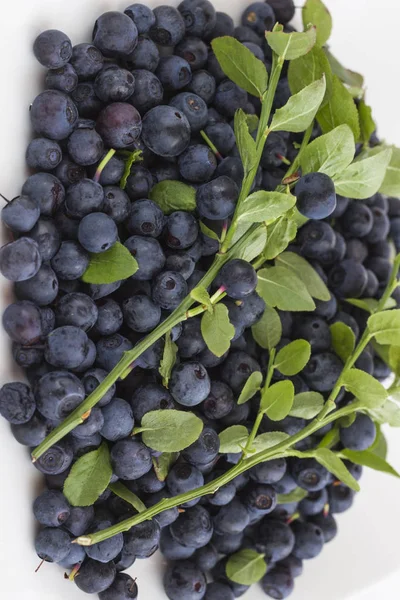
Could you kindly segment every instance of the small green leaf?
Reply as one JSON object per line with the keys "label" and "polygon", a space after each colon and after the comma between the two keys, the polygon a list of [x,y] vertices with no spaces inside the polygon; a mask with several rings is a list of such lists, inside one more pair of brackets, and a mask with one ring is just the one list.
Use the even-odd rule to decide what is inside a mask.
{"label": "small green leaf", "polygon": [[331,325],[330,329],[332,341],[332,346],[336,354],[342,359],[344,364],[352,354],[354,350],[356,341],[355,335],[351,328],[344,323],[339,321]]}
{"label": "small green leaf", "polygon": [[392,149],[385,149],[378,153],[365,159],[354,162],[339,175],[334,178],[335,187],[338,194],[355,199],[366,199],[377,193],[380,188],[385,177],[387,168],[391,159]]}
{"label": "small green leaf", "polygon": [[238,399],[237,404],[240,405],[245,403],[251,399],[261,388],[263,377],[261,372],[255,370],[250,376],[247,380],[242,390]]}
{"label": "small green leaf", "polygon": [[210,296],[207,290],[202,286],[197,286],[190,292],[190,296],[197,302],[202,305],[206,306],[209,312],[213,313],[214,309],[213,305],[212,305]]}
{"label": "small green leaf", "polygon": [[154,471],[158,480],[164,482],[171,468],[175,463],[179,457],[179,453],[175,452],[164,452],[159,456],[152,459]]}
{"label": "small green leaf", "polygon": [[145,505],[136,494],[135,494],[119,481],[114,483],[110,483],[108,487],[113,493],[127,502],[134,507],[138,513],[142,512],[146,510],[146,506]]}
{"label": "small green leaf", "polygon": [[120,188],[124,190],[126,187],[128,178],[130,175],[133,164],[142,160],[142,150],[136,150],[132,152],[128,152],[125,156],[125,167],[123,175],[120,181]]}
{"label": "small green leaf", "polygon": [[390,474],[396,477],[400,477],[400,474],[388,463],[383,459],[372,452],[368,450],[362,451],[353,451],[345,449],[341,451],[341,456],[346,459],[356,464],[374,469],[374,470]]}
{"label": "small green leaf", "polygon": [[324,74],[326,78],[326,91],[321,106],[323,106],[330,100],[332,93],[332,74],[329,62],[323,50],[315,45],[309,53],[289,63],[288,78],[290,89],[292,94],[296,94],[307,86],[316,81],[321,79]]}
{"label": "small green leaf", "polygon": [[280,504],[285,504],[289,503],[299,502],[308,496],[308,492],[300,488],[296,488],[296,489],[289,493],[285,494],[278,494],[277,497],[277,503]]}
{"label": "small green leaf", "polygon": [[302,281],[306,287],[310,295],[315,298],[324,301],[330,300],[331,295],[327,287],[315,269],[309,264],[307,260],[293,252],[284,252],[277,257],[276,261],[276,265],[285,267],[295,273]]}
{"label": "small green leaf", "polygon": [[387,424],[392,427],[400,427],[400,408],[397,403],[390,400],[386,400],[386,401],[381,407],[368,411],[373,420],[382,425]]}
{"label": "small green leaf", "polygon": [[213,313],[205,312],[201,320],[201,330],[203,338],[207,345],[210,351],[218,357],[220,357],[228,351],[230,347],[230,343],[235,334],[235,327],[230,323],[228,309],[223,303],[215,305]]}
{"label": "small green leaf", "polygon": [[262,256],[267,260],[272,260],[284,251],[290,243],[296,236],[297,232],[297,224],[289,217],[285,216],[267,227],[267,242]]}
{"label": "small green leaf", "polygon": [[317,40],[316,41],[319,46],[324,46],[330,37],[332,29],[332,18],[330,12],[321,0],[307,0],[303,8],[302,16],[304,28],[311,23],[316,27]]}
{"label": "small green leaf", "polygon": [[251,114],[245,114],[245,116],[249,132],[251,133],[256,132],[259,126],[259,118],[257,115]]}
{"label": "small green leaf", "polygon": [[217,241],[220,241],[220,239],[218,235],[213,230],[208,227],[201,221],[199,221],[199,224],[201,232],[207,237],[208,237]]}
{"label": "small green leaf", "polygon": [[220,453],[237,453],[241,452],[246,444],[249,437],[248,431],[246,427],[242,425],[235,425],[226,429],[219,433],[220,447]]}
{"label": "small green leaf", "polygon": [[286,33],[282,31],[267,31],[265,35],[269,46],[276,54],[287,60],[291,60],[296,59],[308,53],[312,49],[316,42],[316,31],[315,27],[310,27],[304,32],[300,32]]}
{"label": "small green leaf", "polygon": [[337,479],[355,491],[359,491],[360,487],[358,483],[350,473],[341,459],[337,455],[327,448],[319,448],[313,453],[316,460],[329,471],[335,475]]}
{"label": "small green leaf", "polygon": [[400,197],[400,149],[394,146],[391,146],[392,152],[392,156],[389,165],[388,165],[384,179],[379,191],[387,196]]}
{"label": "small green leaf", "polygon": [[361,136],[361,140],[364,144],[368,144],[369,140],[376,129],[376,125],[372,117],[372,108],[365,103],[364,100],[360,100],[358,104],[358,108],[360,124]]}
{"label": "small green leaf", "polygon": [[384,404],[387,399],[388,395],[387,391],[380,382],[366,372],[354,368],[343,373],[341,381],[345,388],[357,398],[362,407],[373,409],[378,408]]}
{"label": "small green leaf", "polygon": [[272,307],[276,307],[281,310],[294,311],[313,311],[315,308],[315,304],[304,283],[290,270],[284,267],[276,266],[278,267],[265,268],[258,271],[258,282],[257,291],[268,305]]}
{"label": "small green leaf", "polygon": [[176,362],[176,357],[178,349],[176,344],[171,340],[171,335],[169,331],[165,337],[165,342],[164,347],[163,356],[160,363],[159,372],[162,378],[163,384],[167,389],[168,387],[169,381],[171,374],[173,368]]}
{"label": "small green leaf", "polygon": [[257,169],[257,161],[256,144],[254,139],[250,134],[247,122],[246,115],[241,108],[236,111],[234,118],[234,128],[237,147],[242,161],[245,177],[249,175],[252,171]]}
{"label": "small green leaf", "polygon": [[283,215],[294,206],[296,202],[296,198],[289,194],[274,192],[268,192],[260,190],[247,197],[245,201],[241,204],[238,216],[239,221],[249,222],[247,223],[264,222],[271,223]]}
{"label": "small green leaf", "polygon": [[196,210],[196,191],[193,187],[178,181],[170,180],[164,180],[153,186],[150,192],[149,196],[163,211],[167,215],[175,211],[181,210],[190,212]]}
{"label": "small green leaf", "polygon": [[272,350],[279,342],[282,336],[282,324],[279,315],[275,309],[266,305],[266,307],[262,317],[256,324],[252,326],[252,333],[253,337],[258,344],[260,346],[265,349]]}
{"label": "small green leaf", "polygon": [[236,583],[249,586],[258,582],[263,578],[267,571],[267,565],[264,559],[265,554],[260,554],[251,549],[243,549],[238,552],[230,556],[226,565],[226,576],[232,581]]}
{"label": "small green leaf", "polygon": [[289,435],[283,432],[268,432],[263,434],[258,435],[255,439],[253,445],[254,454],[260,453],[281,443],[286,441],[289,437]]}
{"label": "small green leaf", "polygon": [[372,315],[377,306],[377,301],[374,299],[354,299],[351,298],[344,300],[348,303],[359,308],[368,312]]}
{"label": "small green leaf", "polygon": [[325,54],[328,60],[333,73],[335,75],[339,78],[341,82],[351,87],[363,88],[364,83],[364,77],[360,74],[345,68],[340,63],[329,51],[326,47],[324,49]]}
{"label": "small green leaf", "polygon": [[279,421],[285,418],[289,413],[292,407],[294,399],[294,388],[293,383],[289,380],[284,380],[276,383],[263,392],[261,402],[260,409],[273,421]]}
{"label": "small green leaf", "polygon": [[379,344],[398,345],[400,345],[400,309],[377,313],[369,317],[368,322],[368,327],[369,331],[375,338]]}
{"label": "small green leaf", "polygon": [[[248,243],[241,251],[236,254],[237,258],[241,258],[247,262],[250,262],[259,256],[263,251],[265,247],[267,240],[267,227],[259,228],[251,238]],[[250,223],[238,222],[238,231],[242,226],[251,227]]]}
{"label": "small green leaf", "polygon": [[317,416],[324,406],[324,398],[321,393],[309,391],[307,392],[303,392],[295,395],[293,405],[289,414],[293,417],[307,419],[312,419]]}
{"label": "small green leaf", "polygon": [[400,376],[400,346],[390,346],[389,351],[389,365],[394,373],[399,376]]}
{"label": "small green leaf", "polygon": [[305,150],[301,158],[301,166],[303,174],[315,172],[322,172],[332,177],[339,173],[350,165],[353,159],[355,150],[354,137],[352,132],[348,125],[344,124],[337,127],[328,133],[319,137],[309,144]]}
{"label": "small green leaf", "polygon": [[255,97],[261,97],[267,88],[268,82],[268,74],[264,63],[255,56],[249,49],[232,37],[226,36],[222,36],[214,39],[211,43],[212,48],[219,63],[226,76],[239,86]]}
{"label": "small green leaf", "polygon": [[304,132],[312,122],[315,117],[317,112],[321,105],[326,89],[326,84],[325,75],[321,79],[311,84],[290,98],[285,106],[275,111],[270,127],[271,131]]}
{"label": "small green leaf", "polygon": [[327,133],[333,130],[340,125],[347,124],[353,133],[355,139],[358,140],[360,135],[360,130],[358,112],[353,98],[348,90],[341,82],[337,76],[333,76],[332,83],[332,94],[328,103],[320,109],[317,115],[317,119],[321,127],[323,133]]}
{"label": "small green leaf", "polygon": [[386,461],[388,450],[388,446],[387,441],[378,423],[377,426],[377,435],[374,443],[368,450],[380,458]]}
{"label": "small green leaf", "polygon": [[138,264],[127,248],[117,241],[112,248],[102,253],[91,254],[89,265],[82,278],[85,283],[100,284],[107,284],[126,279],[135,273],[138,269]]}
{"label": "small green leaf", "polygon": [[162,452],[178,452],[188,447],[198,439],[203,429],[203,424],[202,420],[192,413],[178,410],[157,410],[146,413],[141,420],[142,439],[146,445],[154,450]]}
{"label": "small green leaf", "polygon": [[279,370],[282,375],[291,376],[298,374],[305,367],[309,360],[311,355],[311,346],[309,342],[303,339],[298,339],[283,347],[278,353],[275,360],[275,368]]}
{"label": "small green leaf", "polygon": [[106,489],[109,484],[112,474],[112,470],[109,451],[107,443],[103,442],[98,449],[85,454],[75,462],[64,484],[63,492],[69,503],[73,506],[88,506],[93,505],[99,497]]}

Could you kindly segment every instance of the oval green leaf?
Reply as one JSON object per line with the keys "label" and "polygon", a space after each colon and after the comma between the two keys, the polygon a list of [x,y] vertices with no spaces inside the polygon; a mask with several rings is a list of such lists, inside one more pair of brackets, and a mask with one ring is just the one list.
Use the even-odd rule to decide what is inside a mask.
{"label": "oval green leaf", "polygon": [[274,367],[279,370],[281,374],[288,376],[292,376],[297,374],[305,367],[309,360],[311,355],[311,346],[309,342],[303,339],[298,339],[283,347],[278,353],[275,359]]}
{"label": "oval green leaf", "polygon": [[358,113],[353,97],[337,76],[333,76],[332,83],[332,93],[329,100],[319,111],[317,115],[317,119],[321,127],[323,133],[327,133],[333,130],[340,125],[347,124],[353,133],[355,140],[358,140],[360,135],[360,129]]}
{"label": "oval green leaf", "polygon": [[286,33],[282,31],[267,31],[265,35],[269,46],[271,47],[274,52],[286,60],[291,60],[296,59],[308,53],[312,49],[316,42],[316,28],[312,26],[304,32],[300,32]]}
{"label": "oval green leaf", "polygon": [[315,304],[304,283],[290,270],[284,267],[277,266],[266,269],[261,269],[258,273],[258,280],[257,291],[267,304],[272,307],[276,307],[281,310],[294,311],[313,311],[315,308]]}
{"label": "oval green leaf", "polygon": [[284,252],[277,257],[276,261],[276,265],[285,267],[295,273],[297,277],[299,277],[306,287],[310,295],[314,298],[324,301],[330,300],[331,295],[327,287],[315,269],[309,264],[307,260],[293,252]]}
{"label": "oval green leaf", "polygon": [[271,350],[277,346],[282,336],[282,324],[279,315],[275,309],[267,305],[266,306],[263,315],[259,321],[254,325],[252,327],[252,334],[258,345],[265,349]]}
{"label": "oval green leaf", "polygon": [[332,71],[328,60],[323,50],[315,45],[309,53],[295,60],[291,61],[289,65],[288,76],[289,85],[292,94],[296,94],[315,81],[320,80],[324,74],[326,78],[326,91],[321,106],[323,106],[330,100],[332,93]]}
{"label": "oval green leaf", "polygon": [[321,79],[309,85],[289,99],[286,105],[276,111],[274,115],[270,126],[270,130],[274,131],[301,132],[305,131],[313,121],[325,95],[326,87],[326,80],[324,75]]}
{"label": "oval green leaf", "polygon": [[241,392],[237,402],[238,405],[244,404],[248,401],[260,390],[263,378],[262,373],[258,371],[254,371],[247,380]]}
{"label": "oval green leaf", "polygon": [[356,341],[355,335],[351,328],[344,323],[339,321],[331,325],[330,328],[332,342],[332,346],[336,354],[341,358],[344,363],[346,363],[347,359],[351,356],[354,350]]}
{"label": "oval green leaf", "polygon": [[317,392],[307,391],[309,392],[303,392],[295,395],[293,405],[289,414],[295,418],[312,419],[317,416],[322,409],[325,401],[323,395]]}
{"label": "oval green leaf", "polygon": [[345,449],[341,451],[341,456],[346,459],[356,464],[370,468],[385,473],[390,474],[396,477],[400,477],[400,475],[387,461],[373,453],[368,450],[364,451],[353,451]]}
{"label": "oval green leaf", "polygon": [[328,9],[321,0],[307,0],[303,8],[302,16],[304,28],[311,24],[313,24],[316,28],[316,35],[317,39],[316,41],[319,46],[324,46],[330,37],[332,29],[332,18]]}
{"label": "oval green leaf", "polygon": [[263,392],[260,407],[263,412],[267,414],[268,418],[274,421],[279,421],[285,418],[289,414],[293,404],[294,398],[294,388],[293,383],[289,380],[284,380],[276,383]]}
{"label": "oval green leaf", "polygon": [[142,417],[140,429],[143,441],[147,446],[157,451],[166,452],[178,452],[188,447],[198,439],[203,429],[203,424],[202,420],[192,413],[178,410],[157,410],[148,412]]}
{"label": "oval green leaf", "polygon": [[229,350],[231,341],[235,334],[235,327],[230,323],[228,309],[224,304],[216,304],[213,311],[204,313],[201,322],[201,330],[203,338],[207,345],[210,351],[218,357],[220,357]]}
{"label": "oval green leaf", "polygon": [[339,175],[334,178],[335,187],[337,193],[343,196],[355,199],[366,199],[378,192],[383,182],[391,159],[392,149],[385,149],[380,152],[362,160],[354,162]]}
{"label": "oval green leaf", "polygon": [[190,212],[196,210],[196,191],[193,187],[178,181],[170,180],[164,180],[153,186],[150,192],[149,196],[163,211],[167,215],[175,211],[181,210]]}
{"label": "oval green leaf", "polygon": [[255,455],[269,449],[289,439],[289,435],[283,432],[267,432],[259,435],[255,438],[252,449]]}
{"label": "oval green leaf", "polygon": [[244,549],[229,557],[226,566],[226,575],[230,580],[243,585],[251,585],[261,580],[267,571],[267,565],[264,559],[264,554],[260,554],[253,550],[249,549]]}
{"label": "oval green leaf", "polygon": [[303,173],[321,172],[326,174],[331,177],[339,174],[350,165],[354,157],[355,149],[354,136],[349,126],[344,124],[337,127],[328,133],[319,137],[309,144],[305,150],[301,158],[301,166]]}
{"label": "oval green leaf", "polygon": [[244,202],[240,206],[238,217],[238,221],[249,222],[247,223],[264,222],[270,224],[283,215],[294,206],[296,202],[296,198],[289,194],[274,192],[268,192],[260,190],[248,196]]}
{"label": "oval green leaf", "polygon": [[112,248],[102,253],[91,254],[89,264],[87,269],[81,278],[85,283],[98,284],[108,284],[127,279],[137,271],[139,267],[137,262],[126,247],[117,241]]}
{"label": "oval green leaf", "polygon": [[381,383],[374,378],[374,377],[363,371],[354,368],[343,373],[341,380],[342,385],[358,399],[360,406],[371,409],[379,408],[384,404],[388,397],[388,393]]}
{"label": "oval green leaf", "polygon": [[388,345],[400,345],[400,309],[395,310],[391,310],[387,312],[380,312],[369,317],[368,322],[368,327],[369,331],[375,338],[379,344]]}
{"label": "oval green leaf", "polygon": [[327,448],[320,448],[312,453],[317,461],[329,471],[334,474],[337,479],[355,491],[359,491],[360,487],[358,483],[350,473],[341,459],[333,452]]}
{"label": "oval green leaf", "polygon": [[73,506],[88,506],[92,505],[106,489],[109,484],[112,474],[112,470],[108,446],[104,441],[99,448],[80,457],[74,464],[64,484],[63,492],[69,503]]}
{"label": "oval green leaf", "polygon": [[238,453],[242,451],[246,444],[249,437],[249,433],[246,427],[242,425],[234,425],[224,430],[219,434],[220,446],[220,453]]}

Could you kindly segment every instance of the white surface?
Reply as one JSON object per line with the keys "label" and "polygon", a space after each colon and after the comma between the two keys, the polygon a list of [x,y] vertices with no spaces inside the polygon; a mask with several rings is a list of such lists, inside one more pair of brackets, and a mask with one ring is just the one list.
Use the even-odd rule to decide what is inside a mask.
{"label": "white surface", "polygon": [[[394,600],[399,597],[400,581],[398,540],[400,536],[400,522],[397,515],[400,483],[393,478],[370,472],[362,478],[362,493],[357,497],[354,509],[340,518],[340,533],[337,539],[325,548],[322,556],[305,565],[305,575],[297,580],[293,600]],[[77,43],[90,40],[91,28],[96,16],[107,10],[122,8],[129,3],[116,0],[20,0],[2,7],[2,18],[0,22],[1,121],[0,168],[0,192],[11,197],[17,195],[24,180],[24,152],[29,134],[28,106],[39,90],[43,71],[31,55],[31,45],[36,35],[43,29],[58,28],[63,30]],[[82,600],[85,596],[72,584],[64,580],[62,570],[46,563],[37,575],[33,574],[38,561],[31,544],[35,528],[31,512],[31,504],[40,486],[41,477],[30,464],[27,450],[14,441],[5,423],[0,421],[0,474],[2,483],[0,501],[0,557],[1,599],[9,600]],[[400,8],[396,0],[325,0],[334,17],[334,32],[330,43],[334,54],[348,66],[363,73],[368,85],[368,101],[372,104],[381,135],[391,142],[400,145],[400,121],[397,117],[399,92],[398,65],[398,27]],[[165,596],[160,585],[162,573],[159,556],[151,560],[138,561],[131,571],[138,580],[141,600],[164,600]],[[1,368],[1,381],[13,379],[5,335],[0,334]],[[214,0],[215,7],[237,17],[248,2],[244,0]],[[390,458],[395,467],[400,468],[400,431],[389,431]],[[265,597],[256,586],[244,598],[259,600]],[[167,0],[147,0],[148,5],[155,6]],[[8,293],[5,289],[3,303]],[[169,4],[179,4],[173,0]]]}

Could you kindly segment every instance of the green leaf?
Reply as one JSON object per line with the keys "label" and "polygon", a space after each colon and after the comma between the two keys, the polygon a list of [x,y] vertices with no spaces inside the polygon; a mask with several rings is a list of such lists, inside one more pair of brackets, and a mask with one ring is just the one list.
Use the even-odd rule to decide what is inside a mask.
{"label": "green leaf", "polygon": [[257,115],[253,114],[245,114],[245,116],[249,132],[251,133],[256,132],[259,126],[259,118]]}
{"label": "green leaf", "polygon": [[380,344],[396,345],[400,345],[400,309],[393,310],[377,313],[369,317],[368,322],[368,328],[370,333],[375,337],[376,341]]}
{"label": "green leaf", "polygon": [[141,428],[143,441],[146,445],[154,450],[162,452],[178,452],[188,447],[198,439],[203,429],[203,424],[202,420],[192,413],[179,410],[157,410],[146,413],[141,420]]}
{"label": "green leaf", "polygon": [[330,300],[331,295],[327,287],[315,269],[309,264],[307,260],[293,252],[284,252],[276,258],[276,265],[285,267],[294,273],[301,279],[311,296],[320,300],[325,301]]}
{"label": "green leaf", "polygon": [[373,420],[382,425],[387,424],[392,427],[400,427],[400,408],[397,403],[390,400],[386,400],[386,401],[381,407],[368,411]]}
{"label": "green leaf", "polygon": [[[341,419],[338,419],[335,424],[333,428],[325,434],[322,439],[318,445],[319,448],[331,448],[335,446],[340,440],[339,429],[339,425],[341,425]],[[357,416],[354,412],[351,416]],[[348,426],[350,426],[350,422]]]}
{"label": "green leaf", "polygon": [[[263,251],[265,247],[267,240],[267,228],[260,228],[251,238],[248,243],[241,251],[236,254],[237,258],[241,258],[247,262],[250,262],[259,256]],[[238,222],[238,227],[237,232],[242,226],[250,227],[250,223]]]}
{"label": "green leaf", "polygon": [[245,177],[249,175],[252,171],[257,169],[257,161],[256,142],[250,134],[247,122],[246,115],[241,108],[236,111],[234,118],[234,128],[237,147],[242,161]]}
{"label": "green leaf", "polygon": [[296,94],[312,83],[321,79],[324,74],[326,78],[326,91],[321,106],[324,106],[329,100],[332,94],[332,71],[328,60],[323,50],[315,45],[309,53],[289,63],[288,78],[290,89],[292,94]]}
{"label": "green leaf", "polygon": [[360,74],[350,70],[342,66],[338,60],[331,54],[327,48],[323,49],[328,60],[333,73],[335,75],[345,84],[351,87],[363,88],[364,83],[364,77]]}
{"label": "green leaf", "polygon": [[163,353],[163,356],[160,363],[159,372],[162,378],[163,384],[167,389],[168,387],[169,381],[171,374],[173,368],[176,362],[176,358],[178,349],[176,344],[171,340],[171,335],[169,331],[165,337],[165,341]]}
{"label": "green leaf", "polygon": [[154,201],[163,211],[167,215],[175,211],[181,210],[190,212],[196,210],[196,191],[193,187],[178,181],[170,180],[164,180],[153,186],[149,194],[150,199]]}
{"label": "green leaf", "polygon": [[222,36],[214,39],[211,43],[212,48],[219,63],[226,76],[239,86],[255,97],[261,97],[266,90],[268,85],[268,74],[264,63],[255,57],[255,56],[249,49],[232,37],[226,36]]}
{"label": "green leaf", "polygon": [[337,127],[328,133],[319,137],[309,144],[305,150],[301,158],[301,166],[303,174],[315,172],[321,172],[333,177],[349,166],[353,159],[355,151],[354,135],[348,125],[344,124]]}
{"label": "green leaf", "polygon": [[285,106],[275,111],[270,127],[270,131],[304,132],[313,121],[319,108],[320,108],[326,89],[326,84],[325,75],[321,79],[309,85],[293,96],[291,96]]}
{"label": "green leaf", "polygon": [[142,161],[142,150],[136,150],[130,153],[129,150],[125,156],[125,166],[123,175],[120,181],[120,188],[124,190],[127,184],[127,180],[131,172],[132,167],[134,163]]}
{"label": "green leaf", "polygon": [[353,133],[355,139],[358,140],[360,135],[360,130],[358,112],[353,97],[347,89],[341,82],[337,76],[333,76],[332,83],[332,94],[328,103],[320,109],[317,115],[317,120],[321,127],[323,133],[327,133],[333,130],[340,125],[347,124]]}
{"label": "green leaf", "polygon": [[110,483],[108,487],[113,493],[127,502],[134,507],[138,513],[142,512],[146,510],[146,506],[145,505],[136,494],[135,494],[119,481],[114,483]]}
{"label": "green leaf", "polygon": [[226,576],[232,581],[236,583],[249,586],[261,580],[267,572],[267,565],[264,559],[265,554],[260,554],[251,549],[243,549],[238,552],[230,556],[226,565]]}
{"label": "green leaf", "polygon": [[378,423],[377,426],[377,435],[374,443],[368,450],[377,456],[386,461],[388,450],[388,446],[387,441]]}
{"label": "green leaf", "polygon": [[303,8],[302,16],[304,28],[311,23],[316,27],[317,40],[316,41],[319,46],[324,46],[330,37],[332,29],[332,18],[330,12],[321,0],[307,0]]}
{"label": "green leaf", "polygon": [[315,304],[304,283],[290,270],[284,267],[277,266],[266,269],[265,268],[258,271],[258,282],[257,291],[268,305],[272,307],[276,307],[281,310],[294,311],[313,311],[315,308]]}
{"label": "green leaf", "polygon": [[345,449],[341,451],[341,456],[346,459],[347,459],[356,464],[374,469],[374,470],[390,474],[397,477],[400,477],[400,474],[387,462],[383,459],[372,452],[368,450],[362,451],[353,451]]}
{"label": "green leaf", "polygon": [[293,417],[307,419],[312,419],[317,416],[322,409],[325,401],[323,395],[317,392],[307,391],[309,392],[303,392],[295,395],[292,408],[289,414]]}
{"label": "green leaf", "polygon": [[218,357],[220,357],[228,351],[230,347],[230,343],[235,334],[235,327],[230,323],[228,309],[224,304],[216,304],[213,313],[205,312],[201,320],[201,330],[203,338],[207,345],[210,351]]}
{"label": "green leaf", "polygon": [[292,407],[294,399],[294,388],[293,383],[289,380],[284,380],[276,383],[263,392],[261,401],[260,408],[272,421],[279,421],[285,418],[289,413]]}
{"label": "green leaf", "polygon": [[245,403],[251,399],[261,388],[263,377],[261,372],[255,370],[250,376],[247,380],[242,390],[238,399],[237,404],[240,405]]}
{"label": "green leaf", "polygon": [[264,222],[271,223],[284,214],[294,206],[296,202],[296,198],[289,194],[274,192],[268,192],[260,190],[247,197],[240,207],[238,217],[239,221],[249,222],[247,223]]}
{"label": "green leaf", "polygon": [[385,176],[382,184],[379,190],[381,193],[387,195],[387,196],[400,197],[400,149],[394,146],[391,146],[392,154],[390,162],[387,168]]}
{"label": "green leaf", "polygon": [[210,296],[208,292],[205,287],[201,286],[197,286],[190,292],[190,296],[197,302],[202,305],[206,306],[209,312],[213,313],[214,309],[213,305],[212,305]]}
{"label": "green leaf", "polygon": [[282,31],[267,31],[265,35],[269,46],[278,56],[280,56],[286,60],[291,60],[296,59],[308,53],[313,47],[315,45],[317,36],[315,27],[310,27],[304,32],[300,32],[286,33]]}
{"label": "green leaf", "polygon": [[226,429],[219,433],[220,447],[220,453],[237,453],[241,452],[246,444],[249,437],[248,431],[246,427],[242,425],[235,425]]}
{"label": "green leaf", "polygon": [[73,506],[88,506],[92,505],[106,489],[109,484],[112,474],[112,470],[109,451],[107,443],[103,442],[98,449],[85,454],[75,462],[64,484],[63,492],[69,503]]}
{"label": "green leaf", "polygon": [[357,398],[362,407],[373,409],[378,408],[384,404],[387,399],[388,395],[387,391],[380,382],[366,372],[354,368],[343,373],[341,381],[345,388]]}
{"label": "green leaf", "polygon": [[389,365],[394,373],[399,376],[400,376],[400,346],[390,346],[389,351]]}
{"label": "green leaf", "polygon": [[285,494],[278,494],[277,497],[277,503],[280,504],[285,504],[289,503],[299,502],[308,496],[308,492],[300,488],[296,488],[296,489],[289,493]]}
{"label": "green leaf", "polygon": [[354,162],[338,176],[334,178],[336,192],[343,196],[355,199],[366,199],[377,193],[380,188],[385,177],[387,167],[391,159],[392,149],[386,149],[368,158]]}
{"label": "green leaf", "polygon": [[278,353],[275,359],[275,368],[279,370],[282,375],[291,376],[298,374],[305,367],[309,360],[311,355],[311,346],[309,342],[303,339],[298,339],[283,347]]}
{"label": "green leaf", "polygon": [[102,253],[90,254],[90,261],[87,269],[81,278],[85,283],[100,284],[106,284],[127,279],[139,269],[138,264],[127,248],[117,241],[112,248]]}
{"label": "green leaf", "polygon": [[361,140],[364,144],[368,144],[369,140],[376,129],[376,125],[372,117],[372,108],[365,103],[364,100],[360,100],[358,104],[358,108],[360,124],[361,136]]}
{"label": "green leaf", "polygon": [[261,434],[256,437],[253,444],[253,448],[254,454],[260,453],[281,443],[285,441],[289,438],[289,435],[283,432],[266,432],[268,433]]}
{"label": "green leaf", "polygon": [[175,452],[163,452],[160,456],[152,458],[153,466],[157,479],[162,482],[165,480],[171,468],[175,463],[179,457],[179,453]]}
{"label": "green leaf", "polygon": [[337,479],[355,491],[359,491],[360,487],[358,483],[350,473],[341,459],[337,455],[327,448],[318,448],[315,452],[314,458],[329,471],[334,474]]}
{"label": "green leaf", "polygon": [[263,255],[266,261],[273,259],[283,252],[294,238],[296,237],[297,231],[297,224],[289,217],[285,216],[267,227],[267,241]]}
{"label": "green leaf", "polygon": [[[370,298],[364,299],[345,299],[345,301],[352,305],[362,309],[372,314],[376,312],[378,307],[379,303],[376,299]],[[396,302],[393,298],[389,298],[385,304],[382,310],[388,310],[397,306]]]}
{"label": "green leaf", "polygon": [[213,230],[208,227],[201,221],[199,221],[200,230],[205,236],[215,240],[220,241],[220,239],[218,235]]}
{"label": "green leaf", "polygon": [[355,334],[349,326],[342,322],[336,322],[330,326],[330,329],[332,341],[332,346],[336,354],[342,359],[343,363],[346,363],[347,359],[351,356],[354,350],[356,341]]}
{"label": "green leaf", "polygon": [[272,350],[279,342],[282,336],[282,324],[279,315],[275,309],[266,305],[266,307],[262,317],[256,324],[252,326],[252,333],[253,337],[258,344],[260,346],[265,349]]}

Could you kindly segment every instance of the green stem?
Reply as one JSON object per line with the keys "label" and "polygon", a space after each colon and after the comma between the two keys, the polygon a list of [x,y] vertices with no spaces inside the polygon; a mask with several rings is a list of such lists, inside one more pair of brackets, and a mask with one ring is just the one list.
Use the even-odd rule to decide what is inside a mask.
{"label": "green stem", "polygon": [[106,155],[99,164],[97,168],[94,176],[93,179],[95,182],[98,182],[100,178],[101,174],[105,167],[114,155],[116,153],[116,149],[110,149]]}
{"label": "green stem", "polygon": [[202,129],[200,133],[201,136],[215,155],[219,160],[223,160],[223,157],[216,147],[207,135]]}

